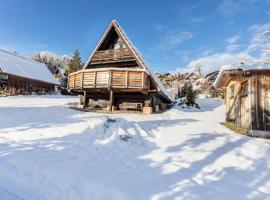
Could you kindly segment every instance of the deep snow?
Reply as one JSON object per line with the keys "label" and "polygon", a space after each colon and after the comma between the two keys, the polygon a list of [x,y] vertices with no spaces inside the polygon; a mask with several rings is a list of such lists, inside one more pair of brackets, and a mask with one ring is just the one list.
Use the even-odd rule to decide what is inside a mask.
{"label": "deep snow", "polygon": [[270,158],[268,154],[270,150],[270,141],[266,140],[241,136],[227,129],[220,124],[224,119],[224,107],[221,101],[214,99],[200,99],[199,103],[202,109],[182,110],[176,107],[162,114],[145,115],[135,114],[114,114],[116,115],[78,112],[67,107],[78,101],[78,97],[48,96],[31,96],[29,97],[8,97],[0,98],[0,200],[34,199],[49,200],[114,199],[118,200],[127,199],[141,200],[149,199],[270,199]]}

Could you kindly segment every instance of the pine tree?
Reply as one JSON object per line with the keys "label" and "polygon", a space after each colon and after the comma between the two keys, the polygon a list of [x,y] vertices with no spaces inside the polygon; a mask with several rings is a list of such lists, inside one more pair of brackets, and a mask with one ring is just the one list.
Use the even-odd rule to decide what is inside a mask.
{"label": "pine tree", "polygon": [[186,105],[189,106],[193,106],[197,103],[195,102],[196,100],[196,95],[195,90],[194,92],[191,84],[188,84],[188,87],[186,89],[186,96],[185,94],[186,101]]}
{"label": "pine tree", "polygon": [[183,103],[187,105],[189,107],[193,107],[200,108],[198,104],[196,103],[197,93],[194,89],[193,91],[193,86],[189,83],[185,83],[185,85],[184,85],[182,90],[181,97],[185,97],[184,101],[180,103],[182,105]]}
{"label": "pine tree", "polygon": [[68,63],[67,69],[65,71],[65,76],[68,76],[69,74],[79,70],[82,69],[82,64],[80,56],[80,53],[78,49],[76,49]]}
{"label": "pine tree", "polygon": [[63,76],[60,80],[60,85],[59,90],[62,95],[68,95],[69,94],[67,90],[67,80],[68,80],[66,76]]}

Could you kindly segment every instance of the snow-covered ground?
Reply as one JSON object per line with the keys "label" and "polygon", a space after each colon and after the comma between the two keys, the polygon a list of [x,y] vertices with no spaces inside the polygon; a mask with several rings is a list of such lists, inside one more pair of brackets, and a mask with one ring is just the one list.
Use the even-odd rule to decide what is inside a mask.
{"label": "snow-covered ground", "polygon": [[221,101],[213,99],[204,99],[198,100],[202,110],[183,110],[175,108],[161,114],[146,115],[134,114],[122,114],[108,115],[96,113],[86,113],[73,110],[67,107],[78,101],[78,97],[46,96],[33,96],[31,97],[10,97],[0,98],[0,200],[7,200],[59,200],[114,199],[118,200],[127,199],[141,200],[176,199],[270,199],[270,141],[242,136],[232,132],[219,124],[224,120],[224,107]]}

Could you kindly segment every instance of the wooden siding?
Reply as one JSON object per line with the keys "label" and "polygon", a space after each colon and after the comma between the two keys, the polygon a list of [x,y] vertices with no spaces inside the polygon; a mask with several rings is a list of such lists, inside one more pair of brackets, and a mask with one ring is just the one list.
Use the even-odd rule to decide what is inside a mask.
{"label": "wooden siding", "polygon": [[[230,81],[227,87],[226,92],[226,121],[234,123],[237,126],[248,129],[270,131],[270,75],[260,74],[254,74],[249,77],[238,77],[237,79]],[[249,86],[248,87],[248,94],[244,96],[241,92],[241,87],[244,81],[248,81]],[[231,85],[235,85],[235,96],[231,97]]]}
{"label": "wooden siding", "polygon": [[254,118],[257,120],[254,120],[253,127],[254,129],[270,131],[270,75],[266,75],[261,74],[254,76],[254,82],[253,80],[254,85],[254,89],[258,91],[255,92],[254,103]]}
{"label": "wooden siding", "polygon": [[130,50],[128,48],[125,48],[121,49],[116,49],[108,50],[96,51],[93,55],[90,61],[90,64],[99,64],[113,62],[118,62],[131,61],[135,60],[135,58],[132,54]]}
{"label": "wooden siding", "polygon": [[[226,108],[227,112],[226,116],[226,120],[233,123],[238,126],[244,128],[249,129],[251,126],[250,102],[250,99],[251,95],[250,88],[247,95],[242,95],[241,91],[242,87],[242,84],[247,81],[249,85],[251,81],[249,81],[245,78],[242,78],[238,80],[240,81],[231,81],[228,86],[226,92]],[[233,97],[231,95],[231,91],[232,87],[234,87],[235,93]]]}
{"label": "wooden siding", "polygon": [[0,73],[1,80],[0,81],[0,93],[3,92],[7,95],[27,95],[35,93],[38,94],[42,94],[50,92],[54,92],[55,86],[54,84],[48,83],[41,81],[27,78],[14,75],[10,74]]}
{"label": "wooden siding", "polygon": [[125,89],[132,88],[147,89],[148,87],[147,80],[147,74],[143,71],[134,71],[126,69],[121,70],[117,70],[112,68],[111,69],[103,70],[83,70],[69,75],[68,80],[68,89],[71,90],[75,90],[87,88],[121,88]]}

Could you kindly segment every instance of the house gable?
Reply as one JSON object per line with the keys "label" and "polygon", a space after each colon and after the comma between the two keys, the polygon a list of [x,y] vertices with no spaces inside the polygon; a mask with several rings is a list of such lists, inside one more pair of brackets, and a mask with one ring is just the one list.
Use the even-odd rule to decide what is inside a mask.
{"label": "house gable", "polygon": [[170,101],[172,101],[172,98],[163,85],[160,80],[156,77],[155,73],[151,72],[143,58],[136,47],[133,45],[115,19],[113,20],[103,35],[101,39],[97,45],[95,49],[89,58],[84,67],[84,69],[98,68],[102,68],[110,67],[125,67],[139,69],[143,69],[149,75],[150,81],[150,85],[163,96]]}

